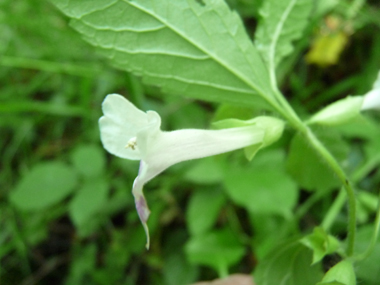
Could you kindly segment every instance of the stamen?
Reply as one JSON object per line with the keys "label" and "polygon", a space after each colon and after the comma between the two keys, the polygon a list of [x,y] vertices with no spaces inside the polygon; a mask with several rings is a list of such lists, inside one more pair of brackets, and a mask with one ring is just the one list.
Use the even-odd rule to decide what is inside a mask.
{"label": "stamen", "polygon": [[126,148],[132,148],[130,149],[135,150],[136,146],[137,146],[137,142],[136,137],[134,137],[130,139],[125,147]]}

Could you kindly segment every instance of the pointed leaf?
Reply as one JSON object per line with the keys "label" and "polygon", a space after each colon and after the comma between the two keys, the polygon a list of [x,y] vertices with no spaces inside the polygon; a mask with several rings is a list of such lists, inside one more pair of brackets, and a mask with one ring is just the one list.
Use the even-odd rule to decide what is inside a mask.
{"label": "pointed leaf", "polygon": [[276,285],[280,284],[293,285],[315,285],[322,277],[322,273],[319,264],[311,266],[311,252],[297,241],[293,241],[284,243],[278,246],[261,261],[259,263],[254,273],[256,283],[262,285]]}
{"label": "pointed leaf", "polygon": [[97,179],[90,181],[86,182],[79,190],[71,201],[69,207],[69,213],[71,218],[75,225],[79,228],[87,223],[104,205],[107,199],[108,191],[108,186],[107,182],[102,179]]}
{"label": "pointed leaf", "polygon": [[16,186],[15,190],[10,193],[10,201],[23,210],[40,210],[51,206],[61,201],[69,195],[74,189],[77,183],[77,177],[75,172],[72,168],[61,162],[58,161],[54,162],[45,162],[35,166],[24,176]]}
{"label": "pointed leaf", "polygon": [[281,1],[273,0],[264,1],[263,7],[259,10],[262,17],[255,35],[255,43],[262,56],[267,63],[271,72],[274,71],[279,62],[293,50],[292,41],[293,41],[301,37],[303,31],[307,24],[313,4],[314,0],[285,0]]}
{"label": "pointed leaf", "polygon": [[105,162],[104,151],[98,146],[90,144],[83,144],[75,148],[71,154],[71,159],[73,164],[77,171],[87,177],[95,177],[100,175],[104,170],[105,166]]}
{"label": "pointed leaf", "polygon": [[[370,255],[365,259],[360,261],[355,264],[355,270],[357,274],[358,279],[360,280],[360,284],[377,284],[380,279],[380,272],[379,268],[380,260],[380,239],[378,238],[372,251]],[[370,244],[374,229],[373,225],[369,224],[365,226],[358,229],[355,247],[355,252],[360,253],[364,253],[368,248]]]}
{"label": "pointed leaf", "polygon": [[356,285],[356,278],[354,270],[352,263],[346,260],[345,260],[338,263],[334,266],[326,273],[321,282],[317,283],[317,285]]}
{"label": "pointed leaf", "polygon": [[[258,154],[251,166],[253,167],[241,169],[235,167],[227,170],[224,176],[225,182],[225,186],[227,193],[235,203],[244,207],[252,213],[259,214],[277,214],[286,217],[290,217],[292,208],[296,205],[298,198],[298,190],[297,186],[289,176],[284,171],[283,153],[276,151],[267,151]],[[261,164],[260,160],[267,160],[269,164]],[[277,156],[272,161],[271,158],[273,154]]]}
{"label": "pointed leaf", "polygon": [[317,227],[313,229],[313,233],[306,236],[300,240],[302,244],[313,250],[313,259],[312,264],[319,262],[325,255],[330,254],[334,252],[338,249],[339,245],[339,241],[334,237],[326,233],[323,228]]}
{"label": "pointed leaf", "polygon": [[194,264],[204,265],[209,266],[220,272],[226,272],[228,267],[238,262],[243,256],[245,251],[244,246],[240,244],[238,240],[230,230],[227,228],[201,235],[193,236],[185,246],[185,250],[189,261]]}
{"label": "pointed leaf", "polygon": [[72,26],[81,33],[88,42],[95,46],[110,59],[113,64],[120,68],[142,76],[145,83],[160,86],[166,92],[207,100],[233,102],[252,104],[265,104],[265,101],[270,100],[269,76],[260,56],[247,35],[241,20],[236,13],[231,11],[223,0],[203,0],[203,5],[193,0],[163,0],[158,2],[151,0],[91,0],[70,1],[66,0],[52,0],[63,12],[73,19]]}
{"label": "pointed leaf", "polygon": [[226,198],[224,194],[218,189],[214,189],[210,190],[206,189],[202,189],[192,194],[189,203],[186,214],[186,218],[189,231],[192,235],[199,235],[204,233],[212,227],[215,223],[218,217],[221,208],[225,202]]}

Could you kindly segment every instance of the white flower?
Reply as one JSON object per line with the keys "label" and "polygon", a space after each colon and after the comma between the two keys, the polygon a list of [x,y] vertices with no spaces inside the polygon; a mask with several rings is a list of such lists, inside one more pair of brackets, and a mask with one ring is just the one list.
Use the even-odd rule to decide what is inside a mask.
{"label": "white flower", "polygon": [[361,108],[361,110],[374,109],[379,109],[380,111],[380,71],[376,80],[373,85],[372,90],[367,93],[363,96],[364,98]]}
{"label": "white flower", "polygon": [[376,88],[378,89],[374,89],[367,93],[363,96],[364,98],[361,108],[361,110],[374,109],[379,109],[380,111],[380,88]]}
{"label": "white flower", "polygon": [[246,147],[255,144],[260,144],[264,141],[265,130],[255,125],[229,129],[215,130],[186,129],[168,132],[160,131],[161,118],[155,111],[142,112],[121,95],[111,94],[106,97],[102,105],[104,116],[100,118],[99,122],[102,142],[105,149],[111,153],[119,157],[132,160],[141,160],[138,175],[134,182],[132,191],[139,217],[144,227],[147,237],[147,249],[149,245],[149,235],[147,221],[150,213],[143,192],[144,184],[172,165],[184,161],[218,154]]}

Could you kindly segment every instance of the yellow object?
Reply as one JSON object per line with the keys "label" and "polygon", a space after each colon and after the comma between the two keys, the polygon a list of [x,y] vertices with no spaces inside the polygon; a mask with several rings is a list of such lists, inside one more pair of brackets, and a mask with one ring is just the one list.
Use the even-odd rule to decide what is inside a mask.
{"label": "yellow object", "polygon": [[311,64],[316,64],[320,66],[327,66],[332,65],[337,63],[342,52],[347,44],[348,40],[348,36],[343,32],[336,32],[336,33],[325,35],[318,35],[309,51],[306,55],[306,61]]}

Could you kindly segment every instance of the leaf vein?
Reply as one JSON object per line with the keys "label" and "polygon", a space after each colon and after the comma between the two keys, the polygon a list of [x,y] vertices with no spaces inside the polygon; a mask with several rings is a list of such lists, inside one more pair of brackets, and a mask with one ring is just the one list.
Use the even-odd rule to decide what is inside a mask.
{"label": "leaf vein", "polygon": [[127,0],[121,0],[132,6],[148,14],[165,25],[169,28],[175,33],[195,47],[204,53],[209,55],[213,59],[220,65],[234,75],[248,86],[257,92],[261,96],[266,100],[268,100],[266,96],[262,96],[263,92],[256,86],[247,78],[240,72],[231,67],[225,62],[215,54],[206,50],[201,46],[193,40],[188,38],[189,37],[184,36],[183,32],[179,30],[164,19],[157,15],[153,14],[148,10],[141,6],[136,3],[131,2]]}

